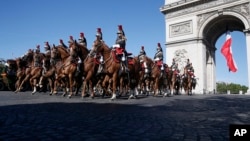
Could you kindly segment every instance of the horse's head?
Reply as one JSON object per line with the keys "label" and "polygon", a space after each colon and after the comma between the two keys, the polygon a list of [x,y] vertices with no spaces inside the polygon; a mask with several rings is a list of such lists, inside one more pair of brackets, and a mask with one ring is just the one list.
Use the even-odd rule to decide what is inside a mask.
{"label": "horse's head", "polygon": [[84,60],[89,52],[89,51],[86,46],[81,44],[77,43],[76,39],[75,41],[70,43],[69,46],[70,50],[70,54],[73,56],[78,56],[83,60]]}
{"label": "horse's head", "polygon": [[56,59],[63,59],[67,58],[70,54],[67,50],[67,49],[60,45],[57,46],[53,45],[51,52],[51,58]]}
{"label": "horse's head", "polygon": [[56,60],[60,58],[60,53],[59,55],[58,46],[57,48],[54,44],[51,50],[51,59]]}
{"label": "horse's head", "polygon": [[91,52],[94,53],[102,53],[104,49],[103,48],[103,43],[104,45],[103,41],[99,40],[95,40],[92,46]]}

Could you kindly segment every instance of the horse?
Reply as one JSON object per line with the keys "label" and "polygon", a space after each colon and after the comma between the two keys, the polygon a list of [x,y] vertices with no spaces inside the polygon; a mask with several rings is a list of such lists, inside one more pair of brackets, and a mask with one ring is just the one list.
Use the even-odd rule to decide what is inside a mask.
{"label": "horse", "polygon": [[171,95],[178,94],[179,94],[180,89],[181,85],[181,81],[180,77],[178,73],[178,70],[172,69],[172,66],[171,69],[169,73],[169,78],[170,78],[168,82],[169,82],[170,86],[170,93]]}
{"label": "horse", "polygon": [[58,60],[57,56],[61,60],[57,62],[55,66],[55,72],[56,72],[54,85],[53,90],[53,94],[57,94],[57,88],[60,83],[60,82],[65,86],[63,95],[64,97],[67,93],[66,87],[68,86],[69,88],[69,93],[68,98],[72,98],[71,97],[73,93],[73,88],[74,76],[76,72],[77,66],[76,53],[74,49],[70,49],[70,52],[67,51],[63,46],[59,45],[60,46],[53,47],[51,53],[51,58],[55,60]]}
{"label": "horse", "polygon": [[156,96],[163,92],[164,93],[163,97],[167,96],[168,84],[169,84],[168,81],[168,73],[169,69],[168,65],[164,63],[161,61],[155,61],[154,64],[151,69],[151,78],[153,85],[153,89],[154,93],[153,96]]}
{"label": "horse", "polygon": [[16,75],[17,79],[15,85],[16,91],[17,89],[21,84],[21,83],[25,77],[25,71],[27,63],[28,62],[24,61],[24,59],[20,57],[19,57],[15,59],[17,66],[17,70]]}
{"label": "horse", "polygon": [[139,83],[140,73],[140,66],[141,68],[140,63],[138,58],[137,56],[135,57],[128,57],[128,67],[129,71],[127,77],[128,75],[128,83],[124,83],[128,85],[125,85],[131,89],[129,90],[133,90],[133,92],[130,92],[130,95],[128,99],[135,98],[137,98],[138,94],[138,90],[137,87]]}
{"label": "horse", "polygon": [[26,84],[29,79],[31,75],[30,75],[33,64],[34,63],[33,58],[34,51],[32,50],[31,50],[29,51],[21,58],[20,62],[21,64],[21,61],[23,61],[22,64],[23,63],[26,65],[21,68],[24,69],[19,72],[21,72],[20,76],[23,72],[21,71],[24,71],[24,79],[18,79],[18,81],[20,80],[20,84],[19,86],[19,82],[17,83],[15,84],[17,84],[15,93],[20,92],[25,82]]}
{"label": "horse", "polygon": [[36,53],[38,54],[34,54],[34,58],[39,57],[39,59],[41,62],[40,62],[37,64],[34,62],[35,63],[33,67],[31,68],[30,77],[30,82],[32,88],[33,86],[33,90],[32,94],[35,94],[37,92],[37,88],[38,84],[37,82],[39,82],[40,78],[42,75],[43,69],[42,65],[42,60],[45,58],[45,54],[43,53]]}
{"label": "horse", "polygon": [[84,74],[84,80],[82,84],[83,85],[82,90],[82,96],[81,94],[82,98],[83,98],[87,96],[86,92],[87,86],[88,83],[89,85],[89,89],[90,95],[93,100],[94,96],[95,98],[94,87],[98,80],[96,80],[100,77],[97,77],[97,73],[99,65],[102,65],[99,63],[101,63],[96,56],[96,55],[89,53],[85,60],[84,61],[84,68],[83,66]]}
{"label": "horse", "polygon": [[150,91],[152,90],[152,81],[151,72],[154,65],[154,61],[150,58],[147,56],[142,56],[140,64],[141,71],[139,73],[139,81],[138,86],[139,90],[143,90],[141,91],[146,92],[147,97],[148,96]]}
{"label": "horse", "polygon": [[[80,44],[76,42],[76,40],[69,45],[69,46],[71,50],[75,50],[74,51],[79,58],[80,58],[81,62],[83,61],[83,63],[79,64],[80,66],[80,73],[77,74],[75,80],[76,80],[75,83],[76,90],[75,91],[75,95],[77,94],[81,86],[83,85],[82,92],[82,98],[86,96],[85,94],[86,88],[86,84],[89,83],[92,85],[92,77],[95,73],[96,72],[95,69],[96,68],[95,63],[91,62],[94,60],[90,57],[90,55],[89,51],[85,45]],[[94,87],[90,86],[92,91],[93,93],[93,88]],[[91,96],[93,98],[94,98],[94,94],[92,93]],[[84,80],[82,80],[82,78],[84,75]]]}
{"label": "horse", "polygon": [[[42,75],[40,78],[39,83],[40,89],[45,89],[44,87],[45,82],[47,81],[45,81],[46,79],[49,83],[49,88],[48,85],[46,85],[47,87],[46,89],[49,90],[50,88],[50,95],[52,95],[53,91],[53,82],[55,79],[55,69],[54,64],[55,66],[55,60],[52,61],[51,56],[51,50],[49,50],[45,55],[45,57],[43,61],[44,62],[43,65],[43,69],[44,67]],[[53,46],[55,46],[54,44]]]}
{"label": "horse", "polygon": [[[113,100],[117,98],[117,97],[116,93],[118,84],[119,72],[121,67],[120,62],[117,62],[114,60],[115,54],[114,50],[112,50],[102,41],[97,39],[97,40],[94,41],[92,48],[92,52],[99,53],[103,56],[104,62],[104,69],[105,77],[102,83],[102,87],[105,88],[107,88],[107,83],[112,83],[112,85],[111,89],[112,95],[111,100]],[[106,93],[106,89],[104,89],[105,91]]]}
{"label": "horse", "polygon": [[189,69],[185,67],[184,69],[184,73],[182,79],[182,85],[186,94],[188,95],[192,95],[192,89],[194,89],[196,84],[192,77],[191,71],[190,73],[188,70]]}

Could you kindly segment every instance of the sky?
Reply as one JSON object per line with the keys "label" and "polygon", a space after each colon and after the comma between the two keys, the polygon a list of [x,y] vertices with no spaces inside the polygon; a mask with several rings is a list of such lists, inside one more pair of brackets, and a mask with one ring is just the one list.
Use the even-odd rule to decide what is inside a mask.
{"label": "sky", "polygon": [[[0,50],[0,58],[11,59],[21,56],[26,53],[28,49],[35,49],[37,44],[41,46],[41,51],[44,52],[44,42],[47,41],[52,45],[53,44],[58,45],[61,38],[66,44],[70,36],[74,36],[74,39],[78,39],[80,32],[83,32],[87,40],[88,48],[90,48],[95,38],[97,28],[102,28],[103,38],[107,45],[112,46],[115,42],[118,25],[122,25],[127,38],[126,50],[134,55],[138,55],[143,45],[148,56],[153,58],[156,51],[157,43],[161,43],[165,54],[164,44],[166,43],[165,22],[164,16],[160,11],[160,7],[164,5],[165,0],[108,0],[0,0],[0,41],[1,45]],[[219,51],[225,40],[225,35],[222,35],[218,40],[216,44],[216,80],[219,81],[230,82],[248,86],[246,55],[246,47],[244,34],[240,32],[232,32],[233,45],[232,43],[233,54],[239,70],[236,73],[228,72],[225,59]]]}

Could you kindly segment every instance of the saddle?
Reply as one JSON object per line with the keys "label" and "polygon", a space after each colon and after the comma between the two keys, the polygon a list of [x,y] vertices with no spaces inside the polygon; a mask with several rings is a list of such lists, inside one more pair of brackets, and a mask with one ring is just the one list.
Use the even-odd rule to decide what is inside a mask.
{"label": "saddle", "polygon": [[[112,50],[112,54],[115,61],[117,62],[121,62],[122,61],[122,57],[128,57],[128,60],[128,64],[129,62],[129,60],[133,60],[131,59],[129,59],[129,55],[130,56],[133,54],[131,53],[127,53],[124,48],[120,47],[120,45],[118,44],[114,44],[116,45],[113,45],[114,50]],[[130,62],[131,63],[133,62],[130,61]]]}

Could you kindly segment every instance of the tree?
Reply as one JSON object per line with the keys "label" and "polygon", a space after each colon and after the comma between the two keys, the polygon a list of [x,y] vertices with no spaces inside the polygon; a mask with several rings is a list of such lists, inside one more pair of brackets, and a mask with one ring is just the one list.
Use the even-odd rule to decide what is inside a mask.
{"label": "tree", "polygon": [[243,93],[246,93],[248,89],[248,87],[243,85],[231,83],[228,84],[224,82],[219,82],[221,83],[216,83],[217,87],[217,93],[222,94],[227,93],[227,90],[230,90],[230,93],[235,94],[239,94],[240,89]]}

